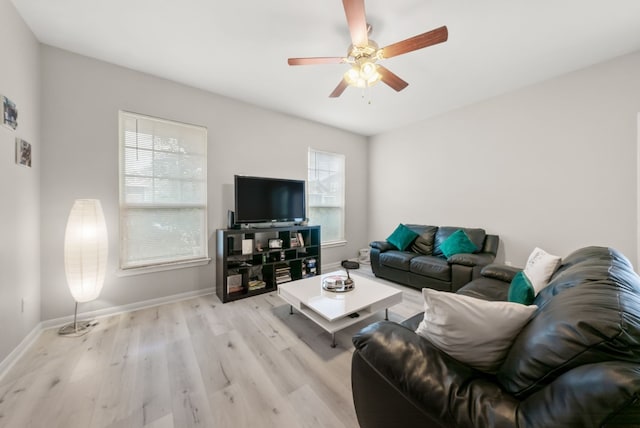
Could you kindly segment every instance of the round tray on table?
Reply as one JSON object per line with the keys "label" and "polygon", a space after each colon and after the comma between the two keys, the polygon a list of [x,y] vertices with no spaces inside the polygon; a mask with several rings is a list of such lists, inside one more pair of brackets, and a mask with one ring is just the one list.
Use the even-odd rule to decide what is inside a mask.
{"label": "round tray on table", "polygon": [[322,279],[322,288],[327,291],[338,293],[351,291],[354,289],[355,285],[353,280],[347,276],[341,275],[332,275],[326,277]]}

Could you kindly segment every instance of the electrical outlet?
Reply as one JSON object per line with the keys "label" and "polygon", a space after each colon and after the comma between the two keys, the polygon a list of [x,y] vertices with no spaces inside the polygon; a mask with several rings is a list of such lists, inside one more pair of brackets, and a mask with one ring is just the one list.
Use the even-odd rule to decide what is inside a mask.
{"label": "electrical outlet", "polygon": [[24,313],[25,302],[23,297],[21,300],[21,313]]}

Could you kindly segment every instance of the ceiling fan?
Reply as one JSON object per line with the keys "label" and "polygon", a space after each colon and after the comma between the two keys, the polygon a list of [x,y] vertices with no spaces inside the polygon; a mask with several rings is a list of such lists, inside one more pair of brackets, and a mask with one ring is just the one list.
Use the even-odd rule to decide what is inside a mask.
{"label": "ceiling fan", "polygon": [[368,37],[371,27],[366,21],[364,6],[364,0],[343,0],[343,4],[351,37],[352,43],[348,50],[347,57],[326,57],[288,58],[289,66],[300,65],[331,64],[348,63],[352,66],[344,75],[342,80],[329,96],[333,98],[339,97],[349,85],[362,88],[368,87],[381,80],[396,91],[400,91],[407,87],[408,83],[385,67],[377,63],[379,61],[447,41],[448,35],[447,27],[443,26],[382,48],[378,47],[377,43]]}

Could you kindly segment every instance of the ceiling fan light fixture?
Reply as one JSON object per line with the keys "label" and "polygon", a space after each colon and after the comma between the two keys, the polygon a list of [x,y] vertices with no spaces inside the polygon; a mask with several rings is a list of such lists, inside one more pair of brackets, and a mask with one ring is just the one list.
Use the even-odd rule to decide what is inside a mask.
{"label": "ceiling fan light fixture", "polygon": [[347,71],[344,76],[345,80],[351,85],[354,85],[354,82],[356,82],[360,79],[359,66],[355,65]]}
{"label": "ceiling fan light fixture", "polygon": [[351,68],[346,72],[338,85],[328,97],[337,99],[349,85],[360,88],[367,88],[381,81],[397,92],[402,91],[409,84],[384,66],[375,64],[376,62],[442,43],[448,40],[448,27],[443,26],[380,48],[376,42],[369,38],[372,28],[366,21],[364,4],[365,0],[342,0],[352,42],[347,51],[346,57],[328,57],[288,58],[288,65],[334,64],[351,63]]}
{"label": "ceiling fan light fixture", "polygon": [[369,61],[358,64],[354,64],[344,75],[345,81],[351,86],[362,88],[369,87],[380,81],[381,77],[380,73],[378,71],[377,65]]}
{"label": "ceiling fan light fixture", "polygon": [[373,78],[378,74],[376,65],[373,62],[367,61],[360,64],[360,77],[367,81],[371,80]]}

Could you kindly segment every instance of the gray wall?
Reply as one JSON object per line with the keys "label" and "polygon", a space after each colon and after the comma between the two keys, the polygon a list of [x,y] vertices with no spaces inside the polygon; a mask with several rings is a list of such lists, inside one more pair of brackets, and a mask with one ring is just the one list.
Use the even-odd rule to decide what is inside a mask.
{"label": "gray wall", "polygon": [[[347,246],[325,249],[324,261],[329,264],[355,255],[369,240],[386,238],[398,222],[409,222],[483,227],[502,236],[501,258],[522,265],[534,245],[563,256],[577,247],[594,244],[615,246],[637,262],[637,115],[640,110],[640,53],[629,55],[369,139],[325,126],[264,110],[216,95],[45,46],[41,48],[8,0],[0,0],[0,36],[6,40],[0,76],[0,92],[16,102],[20,113],[17,132],[0,126],[0,187],[4,205],[0,217],[5,232],[1,247],[0,306],[0,362],[16,347],[40,321],[72,314],[73,300],[66,286],[63,265],[63,234],[68,213],[74,198],[101,198],[108,222],[111,254],[105,287],[99,300],[83,305],[82,311],[109,308],[214,286],[215,265],[121,278],[116,274],[118,249],[117,110],[122,109],[207,126],[209,130],[209,236],[226,222],[226,210],[233,206],[232,179],[235,173],[305,179],[307,146],[347,154]],[[33,146],[33,167],[29,169],[14,164],[15,136],[28,140]]]}
{"label": "gray wall", "polygon": [[386,238],[399,222],[481,227],[501,237],[501,259],[522,266],[535,245],[561,256],[587,244],[612,246],[623,252],[637,267],[637,116],[640,109],[640,53],[635,53],[454,111],[371,139],[370,156],[370,239]]}
{"label": "gray wall", "polygon": [[[41,150],[39,127],[39,105],[40,101],[39,86],[40,67],[38,43],[9,0],[0,0],[0,39],[2,43],[2,64],[0,68],[0,93],[16,103],[18,110],[18,127],[15,131],[0,124],[0,197],[2,201],[0,212],[0,224],[3,230],[0,256],[0,363],[4,360],[40,321],[40,228],[39,209]],[[15,165],[15,140],[16,136],[32,144],[32,168]],[[20,309],[24,298],[24,312]]]}
{"label": "gray wall", "polygon": [[42,132],[46,139],[43,149],[41,213],[42,217],[42,285],[42,319],[46,320],[72,314],[73,300],[66,286],[63,263],[63,238],[68,212],[75,198],[99,198],[102,202],[109,232],[110,252],[106,281],[99,300],[81,305],[80,311],[92,311],[212,287],[215,279],[215,262],[207,266],[125,277],[118,276],[118,109],[207,126],[209,142],[208,183],[210,256],[215,260],[215,229],[225,227],[227,209],[233,209],[233,174],[244,174],[299,179],[307,179],[307,147],[344,153],[347,160],[347,246],[323,249],[323,263],[332,263],[357,255],[357,250],[367,243],[367,139],[363,137],[322,125],[265,110],[226,98],[47,46],[43,46],[43,111]]}

